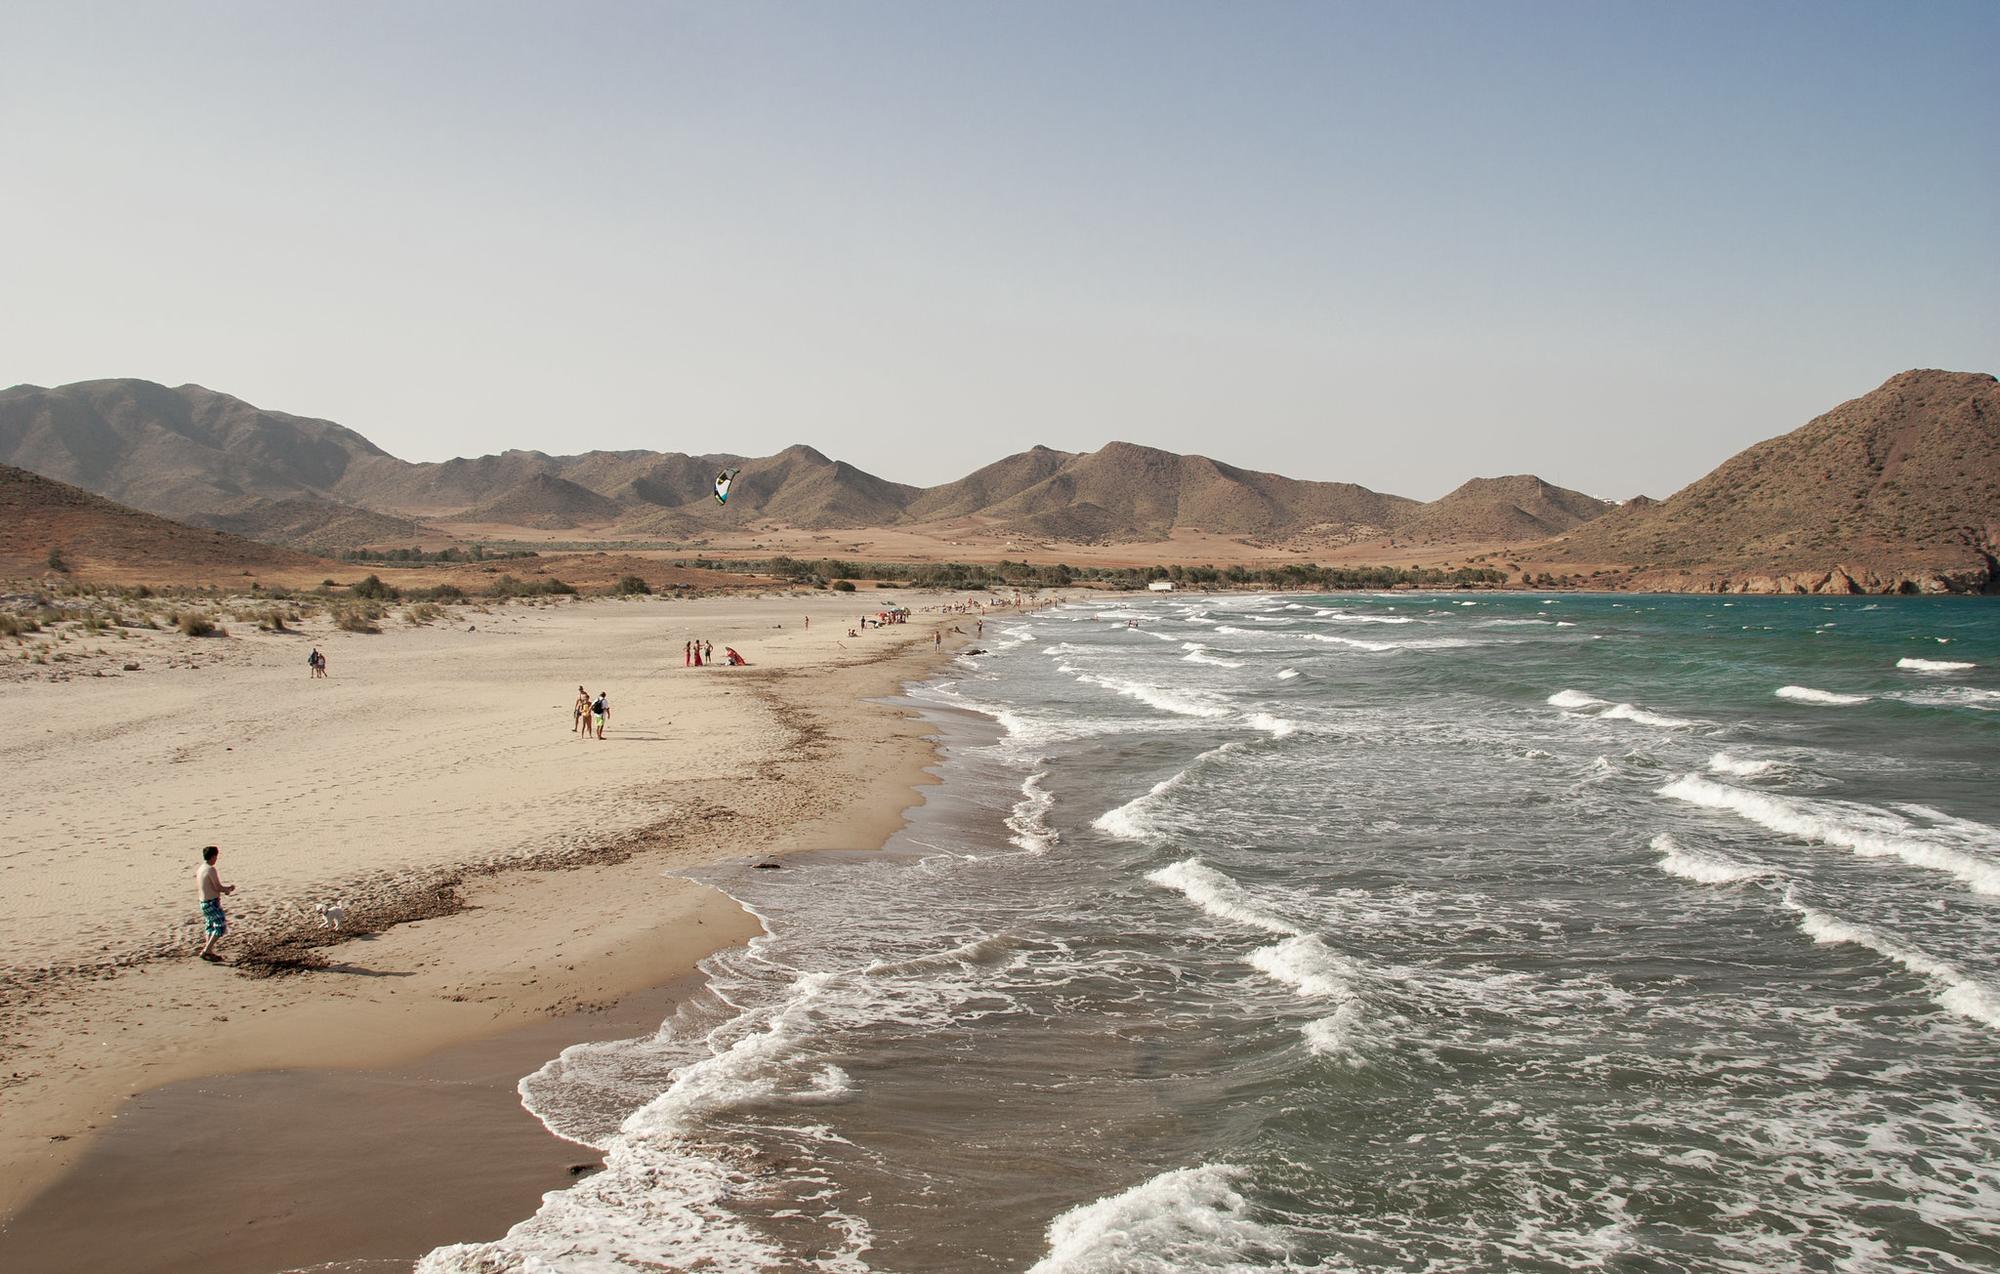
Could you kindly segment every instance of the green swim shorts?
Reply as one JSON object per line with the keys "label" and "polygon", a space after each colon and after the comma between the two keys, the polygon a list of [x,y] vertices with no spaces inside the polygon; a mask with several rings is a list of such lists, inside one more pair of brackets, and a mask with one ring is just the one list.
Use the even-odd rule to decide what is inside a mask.
{"label": "green swim shorts", "polygon": [[208,899],[201,902],[201,909],[205,924],[207,934],[216,938],[226,934],[227,924],[225,915],[219,899]]}

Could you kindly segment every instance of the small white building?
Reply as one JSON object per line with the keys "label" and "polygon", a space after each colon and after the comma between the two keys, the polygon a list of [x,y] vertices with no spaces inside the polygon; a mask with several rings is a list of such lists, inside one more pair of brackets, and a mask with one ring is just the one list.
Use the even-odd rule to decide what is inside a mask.
{"label": "small white building", "polygon": [[1160,592],[1171,592],[1176,590],[1176,584],[1170,580],[1156,580],[1150,582],[1148,586],[1149,591]]}

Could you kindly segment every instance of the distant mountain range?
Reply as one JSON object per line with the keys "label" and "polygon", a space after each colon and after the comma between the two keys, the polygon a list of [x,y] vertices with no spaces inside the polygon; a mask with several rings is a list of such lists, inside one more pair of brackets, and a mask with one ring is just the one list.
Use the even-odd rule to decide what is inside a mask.
{"label": "distant mountain range", "polygon": [[[430,522],[489,538],[510,528],[686,538],[778,528],[825,530],[907,527],[945,537],[972,530],[1038,543],[1157,543],[1190,531],[1298,551],[1381,543],[1385,561],[1422,546],[1506,547],[1507,556],[1671,589],[1750,588],[1766,591],[1962,591],[1992,588],[2000,575],[2000,384],[1989,374],[1913,370],[1785,435],[1750,448],[1669,499],[1611,504],[1528,475],[1474,479],[1428,504],[1346,483],[1299,480],[1119,441],[1085,454],[1033,447],[943,485],[923,489],[886,480],[799,444],[767,458],[632,451],[552,455],[526,450],[428,464],[402,461],[340,424],[260,409],[202,387],[119,379],[0,390],[0,459],[150,513],[312,551],[416,540]],[[742,469],[726,509],[709,494],[717,469]]]}
{"label": "distant mountain range", "polygon": [[[0,390],[0,462],[17,464],[155,514],[319,548],[408,537],[416,519],[541,529],[587,528],[668,535],[699,534],[766,523],[813,530],[972,522],[1043,542],[1154,541],[1183,530],[1271,538],[1324,530],[1350,535],[1387,533],[1415,520],[1433,531],[1499,540],[1545,538],[1611,506],[1526,476],[1470,485],[1430,505],[1348,483],[1305,481],[1122,442],[1080,455],[1037,446],[935,488],[892,483],[802,444],[763,458],[629,451],[560,456],[522,450],[431,464],[399,461],[350,429],[327,421],[267,411],[196,385],[172,388],[134,379]],[[711,501],[712,478],[724,466],[742,469],[726,510]]]}

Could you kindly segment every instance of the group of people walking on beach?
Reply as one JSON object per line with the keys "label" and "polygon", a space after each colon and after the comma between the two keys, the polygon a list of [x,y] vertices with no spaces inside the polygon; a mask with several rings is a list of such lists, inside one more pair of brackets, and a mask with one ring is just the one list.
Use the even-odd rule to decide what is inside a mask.
{"label": "group of people walking on beach", "polygon": [[593,700],[583,686],[579,685],[577,689],[577,697],[573,706],[573,730],[580,739],[594,738],[602,741],[610,712],[608,702],[608,692],[601,690]]}

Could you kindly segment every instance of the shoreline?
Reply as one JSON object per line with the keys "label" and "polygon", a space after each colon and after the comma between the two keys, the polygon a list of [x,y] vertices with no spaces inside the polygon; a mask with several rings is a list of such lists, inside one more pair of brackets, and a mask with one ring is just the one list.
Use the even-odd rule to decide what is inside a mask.
{"label": "shoreline", "polygon": [[[878,848],[923,798],[936,757],[925,726],[910,709],[881,702],[942,662],[927,642],[932,628],[963,617],[921,612],[905,628],[886,630],[833,656],[730,674],[725,696],[748,691],[758,714],[755,743],[736,758],[750,774],[731,781],[779,791],[750,818],[717,802],[695,802],[693,818],[628,832],[615,853],[514,865],[475,866],[452,883],[450,906],[312,951],[329,962],[322,970],[266,979],[229,978],[189,960],[157,960],[62,978],[10,1017],[6,1114],[0,1116],[0,1255],[43,1269],[62,1254],[42,1246],[44,1216],[104,1223],[105,1207],[88,1186],[97,1164],[137,1156],[168,1176],[185,1165],[175,1147],[143,1131],[177,1106],[175,1092],[233,1077],[283,1075],[318,1092],[342,1086],[326,1077],[344,1073],[362,1089],[446,1056],[508,1050],[511,1040],[565,1021],[583,1030],[668,986],[682,986],[702,957],[760,934],[758,920],[723,895],[670,874],[709,863],[831,847]],[[574,1161],[595,1156],[552,1137],[514,1099],[510,1084],[563,1046],[559,1044],[510,1077],[503,1114]],[[92,1037],[89,1022],[146,1018],[146,1047]],[[424,1247],[498,1235],[439,1228]],[[241,1156],[254,1175],[258,1153]]]}

